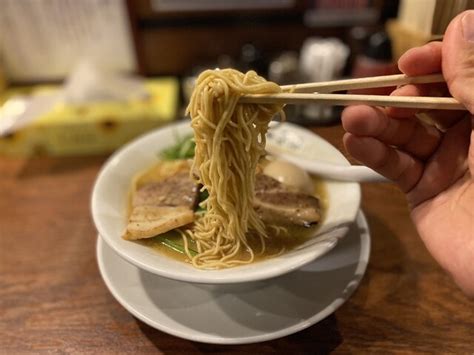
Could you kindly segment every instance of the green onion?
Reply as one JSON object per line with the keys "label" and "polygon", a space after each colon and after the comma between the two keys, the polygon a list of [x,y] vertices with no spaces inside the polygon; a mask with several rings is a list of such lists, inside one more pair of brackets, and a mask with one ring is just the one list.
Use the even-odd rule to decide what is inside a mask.
{"label": "green onion", "polygon": [[208,210],[203,206],[205,206],[204,202],[206,201],[209,196],[209,194],[207,190],[201,190],[199,191],[198,200],[198,204],[197,208],[195,212],[196,213],[200,215],[205,213]]}
{"label": "green onion", "polygon": [[[170,240],[170,239],[163,237],[162,237],[160,241],[163,245],[171,249],[176,252],[183,254],[186,254],[184,247],[184,246],[181,245]],[[198,255],[196,251],[189,248],[188,249],[189,251],[192,256]]]}
{"label": "green onion", "polygon": [[202,202],[206,200],[209,196],[209,194],[207,190],[205,188],[204,190],[200,190],[199,193],[199,202]]}
{"label": "green onion", "polygon": [[171,160],[188,159],[194,157],[195,145],[194,139],[192,135],[191,135],[180,138],[178,138],[176,143],[172,146],[160,152],[159,156],[165,160]]}

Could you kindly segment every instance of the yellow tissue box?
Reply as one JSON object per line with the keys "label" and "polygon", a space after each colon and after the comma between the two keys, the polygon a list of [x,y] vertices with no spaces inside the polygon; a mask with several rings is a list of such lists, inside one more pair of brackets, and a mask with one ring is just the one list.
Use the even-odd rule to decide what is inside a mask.
{"label": "yellow tissue box", "polygon": [[[71,155],[83,155],[109,153],[140,134],[170,122],[176,118],[179,92],[179,81],[174,77],[145,80],[145,85],[149,97],[142,99],[136,99],[124,102],[101,102],[82,105],[74,105],[58,104],[50,111],[42,115],[22,129],[4,137],[0,137],[0,154],[9,155],[54,155],[58,156]],[[43,94],[55,90],[48,87],[34,89],[37,94]],[[4,98],[11,95],[18,92],[11,89],[5,93]]]}

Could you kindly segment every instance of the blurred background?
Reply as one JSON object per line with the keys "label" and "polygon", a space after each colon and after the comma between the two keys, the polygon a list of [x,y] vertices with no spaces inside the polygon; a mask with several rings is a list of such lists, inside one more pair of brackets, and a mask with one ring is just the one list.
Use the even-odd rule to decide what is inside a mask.
{"label": "blurred background", "polygon": [[[456,14],[474,6],[473,0],[241,0],[21,0],[0,0],[0,155],[83,155],[108,153],[141,133],[183,117],[195,77],[204,69],[232,67],[244,71],[252,69],[268,79],[282,84],[390,74],[397,73],[396,60],[407,49],[441,38],[449,22]],[[310,105],[287,107],[288,120],[309,126],[339,124],[340,108]]]}

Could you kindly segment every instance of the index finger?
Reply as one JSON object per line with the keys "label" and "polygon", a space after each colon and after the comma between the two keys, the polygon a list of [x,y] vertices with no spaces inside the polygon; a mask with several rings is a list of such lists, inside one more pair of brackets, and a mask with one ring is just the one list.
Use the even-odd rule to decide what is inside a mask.
{"label": "index finger", "polygon": [[[400,57],[398,63],[400,71],[410,76],[423,75],[442,72],[442,42],[431,42],[423,46],[410,49]],[[427,113],[434,122],[445,128],[450,127],[466,114],[464,111],[449,111],[449,112],[434,110],[424,110],[391,108],[386,108],[388,114],[394,117],[403,118],[419,112]],[[432,84],[410,85],[404,86],[392,92],[392,95],[411,96],[446,96],[450,94],[446,84],[442,84]]]}
{"label": "index finger", "polygon": [[431,42],[423,46],[414,48],[409,50],[401,56],[398,62],[398,66],[401,72],[409,76],[425,75],[435,73],[441,73],[442,69],[441,63],[442,63],[442,42]]}

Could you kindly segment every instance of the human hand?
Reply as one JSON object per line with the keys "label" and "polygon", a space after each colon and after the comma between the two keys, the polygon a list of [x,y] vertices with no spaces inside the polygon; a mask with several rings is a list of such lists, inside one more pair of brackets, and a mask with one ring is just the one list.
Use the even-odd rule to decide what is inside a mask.
{"label": "human hand", "polygon": [[395,182],[406,195],[411,209],[411,216],[424,243],[434,257],[453,277],[456,282],[468,294],[474,297],[474,66],[474,9],[458,15],[450,24],[442,42],[433,42],[421,47],[409,50],[399,59],[399,69],[404,73],[411,76],[442,72],[448,85],[408,85],[395,90],[391,95],[408,96],[430,96],[450,94],[464,105],[470,111],[427,111],[423,112],[436,126],[420,121],[415,114],[421,113],[411,109],[380,108],[360,105],[346,108],[341,118],[346,132],[343,139],[346,149],[353,157]]}

